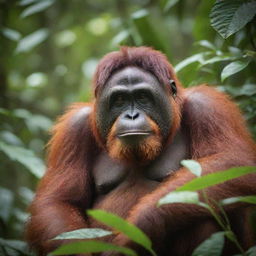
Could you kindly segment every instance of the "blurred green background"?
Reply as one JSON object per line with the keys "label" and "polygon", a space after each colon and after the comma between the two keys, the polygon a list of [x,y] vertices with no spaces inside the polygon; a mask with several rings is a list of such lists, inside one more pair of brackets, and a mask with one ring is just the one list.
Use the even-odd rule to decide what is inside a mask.
{"label": "blurred green background", "polygon": [[[23,242],[21,242],[25,221],[27,217],[26,209],[31,201],[38,180],[44,172],[45,146],[49,137],[49,130],[57,116],[61,114],[70,103],[78,101],[87,101],[92,98],[91,87],[91,79],[99,59],[107,53],[118,49],[120,45],[144,45],[151,46],[164,52],[175,67],[179,77],[185,87],[206,83],[217,86],[221,90],[227,92],[239,104],[255,138],[256,136],[256,25],[255,21],[256,1],[228,1],[236,7],[234,14],[230,13],[234,8],[223,9],[221,14],[214,13],[214,8],[218,8],[218,1],[210,0],[93,0],[19,0],[0,0],[0,166],[0,250],[7,255],[28,255]],[[250,2],[246,11],[239,13],[239,6]]]}

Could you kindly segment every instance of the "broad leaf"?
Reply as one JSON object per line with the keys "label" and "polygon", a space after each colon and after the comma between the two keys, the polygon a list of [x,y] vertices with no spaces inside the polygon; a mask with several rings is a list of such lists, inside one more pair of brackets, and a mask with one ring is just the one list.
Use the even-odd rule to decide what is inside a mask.
{"label": "broad leaf", "polygon": [[0,114],[8,116],[10,116],[10,111],[6,110],[8,109],[0,108]]}
{"label": "broad leaf", "polygon": [[158,50],[165,52],[167,51],[165,46],[164,43],[165,41],[160,35],[154,28],[151,23],[151,19],[149,14],[146,9],[142,9],[132,14],[132,20],[135,27],[142,40],[143,45],[151,46]]}
{"label": "broad leaf", "polygon": [[221,77],[221,81],[223,81],[228,77],[236,73],[237,73],[247,67],[250,62],[250,60],[246,60],[244,61],[236,61],[231,63],[224,67],[223,71],[222,69]]}
{"label": "broad leaf", "polygon": [[11,132],[7,130],[4,130],[0,132],[0,141],[4,142],[8,144],[19,146],[24,146],[24,144],[21,139]]}
{"label": "broad leaf", "polygon": [[181,191],[179,192],[171,192],[166,195],[159,200],[158,203],[159,206],[164,204],[177,203],[190,203],[197,204],[201,201],[199,201],[199,197],[197,192],[185,191]]}
{"label": "broad leaf", "polygon": [[95,219],[113,228],[118,231],[122,232],[123,233],[133,241],[134,241],[142,246],[152,253],[154,256],[154,252],[152,252],[152,244],[149,238],[138,228],[134,225],[121,218],[118,216],[111,213],[106,212],[102,210],[90,210],[86,212]]}
{"label": "broad leaf", "polygon": [[231,0],[227,1],[221,0],[217,0],[212,9],[210,14],[211,24],[216,31],[225,39],[239,30],[245,26],[248,22],[252,20],[256,13],[256,1],[252,1],[248,2],[237,0]]}
{"label": "broad leaf", "polygon": [[225,232],[218,232],[214,234],[209,238],[203,242],[193,251],[192,256],[218,256],[222,255],[222,252],[224,244],[224,240]]}
{"label": "broad leaf", "polygon": [[203,47],[207,48],[211,50],[216,51],[217,49],[212,43],[207,40],[201,40],[195,43]]}
{"label": "broad leaf", "polygon": [[249,84],[245,84],[244,87],[243,85],[239,92],[239,95],[242,95],[251,96],[256,94],[256,84],[250,83]]}
{"label": "broad leaf", "polygon": [[17,256],[17,252],[19,252],[18,256],[19,255],[29,255],[29,250],[27,246],[27,243],[24,242],[19,240],[5,239],[0,238],[0,248],[4,248],[5,249],[7,253],[6,255],[10,256],[14,255]]}
{"label": "broad leaf", "polygon": [[41,1],[39,0],[21,0],[19,3],[20,6],[23,6],[31,4],[35,2]]}
{"label": "broad leaf", "polygon": [[97,228],[86,228],[82,229],[78,229],[73,231],[63,233],[53,238],[53,240],[66,239],[90,239],[94,238],[103,237],[112,234],[112,232],[105,230]]}
{"label": "broad leaf", "polygon": [[46,116],[40,115],[35,115],[25,109],[16,109],[11,112],[15,117],[16,117],[24,119],[25,122],[29,129],[30,130],[33,132],[38,132],[39,130],[48,131],[52,125],[52,121],[48,118]]}
{"label": "broad leaf", "polygon": [[256,246],[251,247],[247,252],[246,250],[246,256],[255,256],[256,254]]}
{"label": "broad leaf", "polygon": [[193,160],[183,160],[181,161],[181,165],[182,165],[195,175],[199,177],[201,176],[202,170],[201,166],[197,161]]}
{"label": "broad leaf", "polygon": [[32,151],[21,147],[16,146],[8,145],[2,142],[0,142],[0,151],[4,152],[11,160],[16,161],[20,163],[25,166],[28,170],[38,178],[42,178],[45,168],[44,164],[40,158],[36,157]]}
{"label": "broad leaf", "polygon": [[236,59],[238,58],[230,56],[226,56],[222,55],[224,56],[216,56],[209,59],[203,62],[202,63],[200,66],[200,68],[206,65],[211,64],[218,62],[227,61],[231,61]]}
{"label": "broad leaf", "polygon": [[41,43],[47,38],[49,33],[47,29],[40,29],[35,32],[21,39],[18,44],[16,49],[16,53],[27,52],[31,50],[33,48]]}
{"label": "broad leaf", "polygon": [[176,4],[180,1],[178,0],[168,0],[166,1],[165,2],[164,7],[164,11],[168,11],[170,9]]}
{"label": "broad leaf", "polygon": [[210,52],[202,52],[204,53],[199,53],[191,56],[185,59],[179,63],[175,66],[175,71],[178,72],[187,66],[195,62],[203,63],[202,62],[204,61],[204,57],[212,53]]}
{"label": "broad leaf", "polygon": [[[234,97],[245,96],[251,96],[256,95],[256,84],[252,83],[247,83],[249,84],[244,84],[244,85],[239,87],[235,87],[227,85],[225,85],[224,90]],[[249,110],[247,111],[253,111],[253,107],[251,110],[247,109]],[[250,97],[247,98],[250,99]]]}
{"label": "broad leaf", "polygon": [[27,187],[21,187],[18,189],[19,195],[21,198],[22,202],[26,205],[30,205],[35,195],[35,194],[32,190]]}
{"label": "broad leaf", "polygon": [[0,205],[4,207],[0,207],[0,219],[4,220],[3,221],[3,222],[7,222],[11,216],[13,205],[14,197],[13,192],[7,189],[0,187]]}
{"label": "broad leaf", "polygon": [[3,28],[2,31],[3,35],[7,38],[13,41],[18,41],[21,37],[20,31],[19,33],[18,31],[8,28]]}
{"label": "broad leaf", "polygon": [[175,190],[178,191],[194,191],[199,190],[218,184],[223,183],[226,181],[248,174],[252,173],[256,173],[256,167],[237,167],[222,171],[216,172],[199,177],[190,181],[177,189]]}
{"label": "broad leaf", "polygon": [[239,197],[235,197],[223,199],[220,203],[223,205],[226,205],[235,203],[240,202],[244,202],[252,204],[256,204],[256,196],[243,196]]}
{"label": "broad leaf", "polygon": [[62,245],[50,254],[57,255],[78,254],[83,253],[95,253],[107,251],[112,251],[119,252],[126,255],[135,256],[137,255],[134,251],[128,248],[122,247],[107,243],[98,241],[84,241],[80,242],[76,242],[68,244]]}
{"label": "broad leaf", "polygon": [[110,44],[112,44],[110,45],[114,47],[124,44],[126,42],[127,42],[128,37],[130,36],[130,32],[127,30],[123,30],[120,32],[112,39]]}
{"label": "broad leaf", "polygon": [[31,15],[42,11],[46,9],[51,6],[54,2],[54,0],[46,0],[42,1],[39,1],[34,4],[33,5],[28,7],[21,13],[21,17],[24,18]]}

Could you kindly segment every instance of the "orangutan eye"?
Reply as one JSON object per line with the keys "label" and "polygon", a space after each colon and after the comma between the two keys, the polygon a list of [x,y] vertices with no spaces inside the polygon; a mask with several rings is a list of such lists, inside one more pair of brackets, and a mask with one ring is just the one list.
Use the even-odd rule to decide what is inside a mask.
{"label": "orangutan eye", "polygon": [[147,100],[147,96],[146,93],[143,92],[139,93],[138,98],[138,99],[144,101],[142,100]]}
{"label": "orangutan eye", "polygon": [[125,101],[125,99],[123,95],[118,95],[118,96],[115,101],[115,104],[118,105],[123,105]]}
{"label": "orangutan eye", "polygon": [[124,94],[116,94],[118,95],[114,95],[111,101],[112,103],[111,105],[116,107],[120,107],[124,105],[126,101],[126,98]]}
{"label": "orangutan eye", "polygon": [[142,92],[138,92],[136,95],[136,100],[138,103],[145,104],[149,103],[151,98],[149,94],[147,92],[141,91]]}

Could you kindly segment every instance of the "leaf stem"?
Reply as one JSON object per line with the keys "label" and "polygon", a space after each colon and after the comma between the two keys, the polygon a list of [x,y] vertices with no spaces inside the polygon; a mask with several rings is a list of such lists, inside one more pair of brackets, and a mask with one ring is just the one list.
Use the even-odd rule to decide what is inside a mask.
{"label": "leaf stem", "polygon": [[226,230],[226,226],[225,225],[220,217],[210,205],[209,199],[205,190],[203,190],[202,193],[204,199],[207,205],[207,208],[210,212],[214,218],[224,231]]}
{"label": "leaf stem", "polygon": [[[242,254],[244,256],[246,255],[245,252],[239,243],[239,242],[235,234],[231,229],[231,227],[230,222],[226,213],[221,205],[216,203],[215,201],[215,203],[218,207],[219,208],[221,213],[223,216],[224,220],[216,213],[214,208],[210,206],[210,202],[206,192],[205,190],[202,190],[202,194],[207,206],[207,208],[210,212],[214,218],[220,226],[226,233],[226,237],[232,242],[233,242]],[[230,235],[227,235],[228,234]]]}

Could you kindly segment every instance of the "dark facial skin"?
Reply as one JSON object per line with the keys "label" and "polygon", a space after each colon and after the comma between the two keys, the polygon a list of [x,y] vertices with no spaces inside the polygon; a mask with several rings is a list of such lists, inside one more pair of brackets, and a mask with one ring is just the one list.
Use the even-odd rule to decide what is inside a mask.
{"label": "dark facial skin", "polygon": [[151,134],[152,130],[147,117],[149,117],[159,126],[163,140],[168,137],[171,125],[172,114],[169,96],[170,96],[164,85],[161,85],[154,75],[139,68],[135,67],[126,67],[112,75],[103,89],[99,94],[97,101],[97,106],[96,121],[100,134],[104,140],[107,136],[112,126],[116,120],[116,136],[125,143],[135,143],[142,138]]}

